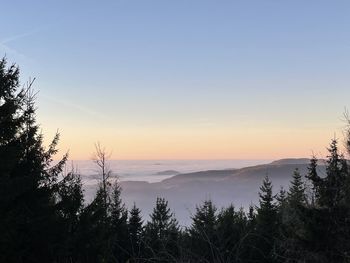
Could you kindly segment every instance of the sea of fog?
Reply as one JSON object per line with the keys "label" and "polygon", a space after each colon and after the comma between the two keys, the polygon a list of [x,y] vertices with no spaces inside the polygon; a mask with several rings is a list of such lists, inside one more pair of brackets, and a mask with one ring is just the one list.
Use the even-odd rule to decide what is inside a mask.
{"label": "sea of fog", "polygon": [[[238,205],[243,205],[242,201],[239,197],[239,191],[230,191],[231,187],[216,186],[226,189],[213,189],[205,184],[192,183],[188,185],[183,185],[175,189],[161,188],[144,183],[139,182],[136,184],[132,183],[130,187],[123,186],[122,197],[126,206],[130,209],[134,202],[141,209],[144,220],[148,220],[153,208],[157,195],[166,198],[169,202],[169,206],[175,214],[181,225],[185,226],[190,224],[190,216],[193,212],[196,205],[209,196],[213,198],[218,207],[225,206],[231,202],[237,202]],[[117,177],[121,182],[130,181],[144,181],[150,183],[156,183],[180,173],[186,173],[210,170],[218,170],[238,168],[269,163],[273,160],[110,160],[108,163],[109,168],[112,172],[112,180]],[[92,160],[80,160],[72,162],[73,167],[81,176],[85,197],[87,203],[91,202],[101,178],[98,168]],[[66,169],[70,169],[71,164],[69,162]]]}
{"label": "sea of fog", "polygon": [[[270,162],[273,160],[258,160],[246,159],[244,160],[112,160],[108,161],[108,168],[112,171],[113,175],[118,177],[120,181],[144,181],[152,183],[161,181],[165,179],[173,176],[179,173],[185,173],[209,170],[217,170],[239,168],[261,164],[265,164]],[[91,160],[77,160],[70,162],[81,175],[82,179],[84,185],[92,185],[97,183],[99,176],[98,177],[99,170],[95,163]]]}

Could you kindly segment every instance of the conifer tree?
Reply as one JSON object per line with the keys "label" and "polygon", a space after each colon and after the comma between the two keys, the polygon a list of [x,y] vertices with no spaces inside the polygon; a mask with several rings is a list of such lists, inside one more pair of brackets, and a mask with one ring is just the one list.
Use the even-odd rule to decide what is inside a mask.
{"label": "conifer tree", "polygon": [[278,227],[277,212],[277,208],[274,202],[274,197],[272,191],[272,184],[267,175],[263,181],[259,194],[259,206],[257,207],[256,226],[256,230],[257,238],[255,246],[256,248],[254,252],[256,258],[260,258],[260,262],[274,262],[275,258],[274,251],[274,246],[275,240],[277,233]]}
{"label": "conifer tree", "polygon": [[255,209],[253,204],[251,204],[250,203],[247,217],[248,221],[248,227],[250,230],[254,230],[256,223],[256,216]]}
{"label": "conifer tree", "polygon": [[126,262],[129,257],[128,227],[127,224],[128,213],[126,208],[121,199],[121,188],[118,180],[116,180],[113,187],[112,195],[111,200],[110,215],[111,219],[110,219],[112,235],[113,249],[113,253],[114,257],[117,262]]}
{"label": "conifer tree", "polygon": [[106,219],[104,196],[103,188],[99,187],[95,196],[91,203],[86,206],[83,210],[80,217],[79,232],[79,245],[77,248],[77,253],[79,258],[78,262],[85,262],[89,263],[98,262],[107,262],[115,260],[113,256],[113,239],[112,241],[113,234],[111,226],[111,217],[108,215]]}
{"label": "conifer tree", "polygon": [[296,168],[293,173],[292,181],[283,206],[279,213],[279,234],[277,243],[277,249],[276,254],[282,258],[292,258],[296,260],[305,260],[304,240],[306,239],[305,218],[306,200],[305,187],[299,170]]}
{"label": "conifer tree", "polygon": [[54,226],[58,221],[58,216],[55,204],[55,196],[57,192],[57,177],[61,172],[66,159],[66,155],[57,165],[51,166],[52,157],[58,152],[56,148],[59,138],[58,133],[46,150],[43,145],[43,136],[39,131],[39,127],[36,122],[35,107],[35,95],[32,90],[33,81],[30,81],[24,89],[20,88],[18,67],[14,65],[7,67],[6,59],[1,59],[0,64],[0,215],[0,262],[32,262],[38,259],[49,262],[58,257],[57,252],[54,248],[61,242]]}
{"label": "conifer tree", "polygon": [[323,182],[323,178],[321,178],[318,174],[318,160],[314,155],[310,160],[310,162],[308,166],[308,171],[305,177],[308,181],[311,187],[310,192],[308,198],[311,204],[319,206],[320,193],[322,186]]}
{"label": "conifer tree", "polygon": [[268,230],[272,230],[274,226],[276,217],[276,206],[274,203],[274,199],[272,191],[272,184],[268,176],[266,176],[263,181],[263,183],[261,187],[260,186],[259,199],[259,205],[257,209],[257,227],[261,229],[261,231],[266,232],[271,232]]}
{"label": "conifer tree", "polygon": [[230,206],[224,209],[218,214],[217,221],[217,226],[216,231],[218,239],[220,258],[222,262],[231,262],[236,260],[238,255],[242,251],[237,251],[240,246],[240,242],[246,233],[248,224],[248,220],[242,208],[236,212],[232,204]]}
{"label": "conifer tree", "polygon": [[60,257],[68,261],[73,261],[77,260],[76,253],[76,249],[79,237],[78,236],[78,230],[80,222],[80,215],[84,205],[84,199],[81,179],[79,174],[72,169],[72,171],[65,175],[58,185],[57,204],[57,208],[60,215],[60,224],[61,228],[60,235],[62,236],[62,240],[65,240],[61,244],[61,248],[62,252]]}
{"label": "conifer tree", "polygon": [[350,248],[348,240],[350,240],[349,228],[347,227],[350,217],[349,209],[346,203],[347,182],[349,177],[349,171],[347,162],[339,152],[337,144],[337,140],[333,139],[328,149],[329,153],[326,165],[326,175],[323,177],[318,176],[316,170],[316,163],[314,159],[311,162],[309,170],[308,179],[313,183],[313,187],[315,198],[315,203],[311,209],[304,210],[308,213],[304,217],[307,240],[307,245],[308,253],[321,262],[344,262],[347,252]]}
{"label": "conifer tree", "polygon": [[305,204],[306,201],[305,190],[304,182],[302,181],[302,177],[298,169],[296,168],[293,174],[293,180],[292,178],[290,189],[289,187],[288,195],[287,199],[290,206],[295,207]]}
{"label": "conifer tree", "polygon": [[278,231],[279,233],[279,241],[281,244],[282,240],[283,238],[284,240],[285,231],[283,223],[287,214],[287,193],[285,189],[281,186],[280,190],[276,196],[277,204],[276,203],[277,213],[278,224],[280,228]]}
{"label": "conifer tree", "polygon": [[169,260],[169,258],[174,258],[178,253],[178,246],[179,228],[178,223],[174,215],[170,210],[168,206],[168,202],[163,198],[158,197],[156,201],[156,205],[151,215],[150,216],[151,220],[146,224],[145,229],[145,249],[147,254],[152,260],[159,261]]}
{"label": "conifer tree", "polygon": [[287,194],[286,190],[282,187],[281,186],[280,190],[276,196],[277,204],[277,206],[279,213],[282,213],[285,206],[286,206],[287,198]]}
{"label": "conifer tree", "polygon": [[324,205],[331,208],[340,204],[344,198],[344,187],[348,170],[347,166],[347,162],[344,160],[343,156],[339,154],[337,143],[337,140],[333,139],[328,149],[329,153],[326,171],[327,177],[323,180],[324,184],[322,189],[323,191],[320,200],[321,205]]}
{"label": "conifer tree", "polygon": [[325,229],[322,241],[323,249],[327,251],[326,256],[330,261],[339,261],[345,256],[343,256],[350,248],[349,242],[347,242],[350,238],[349,228],[347,226],[350,219],[350,212],[345,202],[347,189],[347,183],[349,176],[349,172],[347,162],[341,154],[338,153],[337,140],[333,139],[328,149],[329,153],[326,170],[326,176],[323,180],[322,191],[320,194],[319,202],[321,206],[319,211],[323,217],[323,228]]}
{"label": "conifer tree", "polygon": [[347,170],[347,175],[345,179],[344,192],[345,195],[344,202],[349,210],[350,210],[350,168],[348,165],[348,161],[350,158],[350,118],[348,113],[347,110],[344,114],[345,119],[346,123],[345,132],[344,130],[345,135],[345,139],[346,157],[344,160],[345,161],[347,165],[343,165],[343,171],[347,166],[348,172]]}
{"label": "conifer tree", "polygon": [[137,262],[139,261],[137,260],[141,257],[142,249],[142,241],[143,221],[141,215],[141,209],[137,208],[135,203],[134,203],[132,208],[130,211],[130,213],[128,221],[128,230],[129,234],[130,248],[131,260]]}
{"label": "conifer tree", "polygon": [[192,219],[192,224],[190,229],[191,239],[191,252],[200,260],[204,260],[213,261],[218,260],[218,245],[216,233],[217,223],[217,215],[216,213],[217,209],[214,205],[211,200],[205,200],[202,205],[196,207],[196,212]]}

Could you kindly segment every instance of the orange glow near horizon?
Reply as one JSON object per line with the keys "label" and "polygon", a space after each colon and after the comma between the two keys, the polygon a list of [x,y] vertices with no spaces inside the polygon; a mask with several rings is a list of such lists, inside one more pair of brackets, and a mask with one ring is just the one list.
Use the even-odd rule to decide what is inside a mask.
{"label": "orange glow near horizon", "polygon": [[[69,151],[69,158],[73,160],[82,160],[91,159],[93,155],[95,142],[100,142],[111,154],[110,159],[132,159],[136,160],[165,159],[276,159],[296,157],[309,157],[314,154],[320,158],[324,158],[327,154],[326,149],[330,141],[334,136],[334,131],[325,129],[311,130],[275,129],[277,128],[265,129],[251,129],[242,130],[224,129],[199,130],[163,129],[154,130],[150,129],[146,130],[124,130],[117,132],[102,130],[87,133],[83,136],[79,136],[80,132],[69,130],[69,133],[62,132],[59,147],[60,151],[57,158],[65,152]],[[44,134],[47,144],[54,133],[54,132]]]}

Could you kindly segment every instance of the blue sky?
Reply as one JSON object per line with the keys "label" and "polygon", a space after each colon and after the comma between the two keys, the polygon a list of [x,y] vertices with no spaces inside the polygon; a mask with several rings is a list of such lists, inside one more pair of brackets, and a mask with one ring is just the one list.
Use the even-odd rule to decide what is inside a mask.
{"label": "blue sky", "polygon": [[94,141],[100,141],[115,151],[114,158],[138,159],[165,158],[272,158],[288,156],[307,156],[314,152],[322,154],[325,147],[334,134],[341,138],[341,118],[344,108],[349,106],[350,56],[350,1],[193,1],[147,1],[110,1],[7,1],[2,4],[0,39],[0,54],[20,65],[23,83],[30,77],[36,77],[35,89],[40,90],[38,101],[38,118],[48,139],[58,128],[62,135],[62,150],[70,149],[72,158],[84,159],[90,157]]}

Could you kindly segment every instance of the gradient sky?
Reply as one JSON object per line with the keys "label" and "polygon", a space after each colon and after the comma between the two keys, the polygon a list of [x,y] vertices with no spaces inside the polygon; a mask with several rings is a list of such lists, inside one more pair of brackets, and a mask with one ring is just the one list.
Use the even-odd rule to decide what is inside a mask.
{"label": "gradient sky", "polygon": [[1,2],[0,55],[6,55],[9,62],[19,63],[23,83],[31,77],[36,77],[35,88],[40,91],[38,97],[38,120],[47,139],[51,138],[57,129],[61,132],[60,150],[69,150],[71,159],[89,159],[94,149],[94,142],[99,141],[113,152],[113,159],[261,159],[309,156],[314,153],[323,158],[331,137],[342,139],[342,114],[345,107],[349,107],[350,89],[350,1],[295,0],[287,1],[258,0],[254,1],[161,0],[67,1],[12,1]]}

